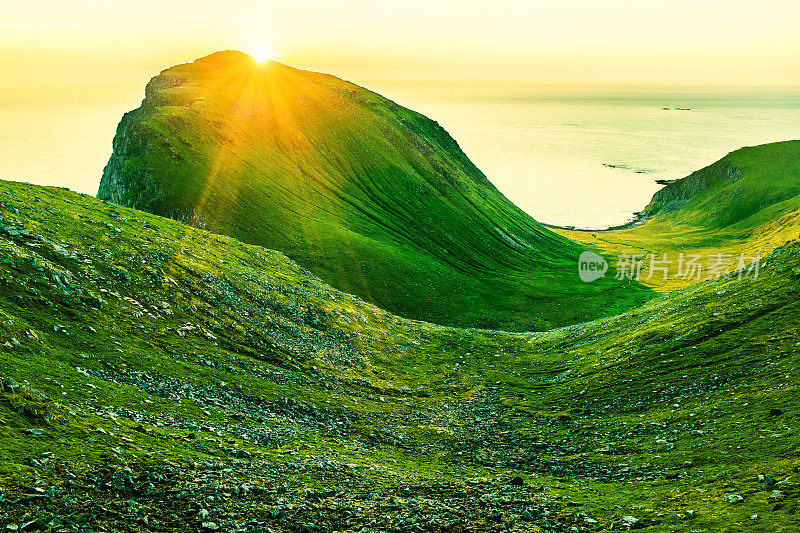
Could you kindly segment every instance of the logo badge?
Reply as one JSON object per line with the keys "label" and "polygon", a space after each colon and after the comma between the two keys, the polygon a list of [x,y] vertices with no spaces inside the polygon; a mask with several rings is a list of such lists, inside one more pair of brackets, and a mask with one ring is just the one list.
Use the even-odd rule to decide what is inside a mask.
{"label": "logo badge", "polygon": [[608,269],[608,263],[602,256],[590,251],[583,251],[580,256],[578,262],[578,272],[581,280],[588,283],[604,277]]}

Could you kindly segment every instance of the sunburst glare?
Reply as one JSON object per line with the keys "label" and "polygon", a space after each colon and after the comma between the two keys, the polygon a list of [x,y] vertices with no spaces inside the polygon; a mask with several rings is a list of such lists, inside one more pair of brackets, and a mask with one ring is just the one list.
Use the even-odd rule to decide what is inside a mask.
{"label": "sunburst glare", "polygon": [[275,60],[276,56],[275,49],[268,43],[261,41],[250,46],[246,51],[253,59],[259,63],[263,63],[269,60]]}

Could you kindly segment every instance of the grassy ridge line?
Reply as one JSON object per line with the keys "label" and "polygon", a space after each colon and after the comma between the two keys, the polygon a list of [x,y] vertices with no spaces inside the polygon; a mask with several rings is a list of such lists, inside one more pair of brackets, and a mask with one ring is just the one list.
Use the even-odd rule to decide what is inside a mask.
{"label": "grassy ridge line", "polygon": [[642,287],[607,280],[590,286],[580,283],[575,273],[579,246],[549,231],[508,201],[468,159],[458,145],[437,123],[365,89],[330,76],[293,69],[277,63],[259,65],[240,52],[223,52],[165,70],[149,83],[142,106],[122,117],[98,193],[98,197],[175,219],[286,253],[330,284],[400,315],[447,324],[524,330],[548,328],[617,312],[647,300],[652,294]]}
{"label": "grassy ridge line", "polygon": [[[0,398],[0,476],[9,495],[26,495],[32,486],[62,488],[75,475],[84,501],[76,510],[100,515],[107,528],[128,531],[138,519],[127,501],[135,500],[167,531],[188,527],[186,521],[171,522],[169,512],[188,518],[188,526],[200,528],[199,505],[226,528],[255,519],[279,528],[315,521],[324,528],[355,529],[379,517],[383,528],[397,527],[413,513],[442,520],[427,531],[470,523],[482,529],[511,527],[618,529],[623,516],[632,515],[656,532],[690,527],[699,530],[764,531],[797,527],[798,404],[800,336],[796,325],[800,251],[795,243],[770,255],[757,281],[720,280],[685,288],[619,316],[542,333],[521,334],[455,329],[401,319],[327,286],[281,254],[62,190],[5,182],[0,187],[0,286],[0,376],[7,377]],[[190,493],[166,508],[159,494],[138,493],[133,485],[97,492],[93,475],[113,487],[127,465],[136,473],[183,463],[181,478],[157,483],[158,490]],[[244,482],[267,488],[287,484],[287,497],[267,491],[211,502],[195,499],[211,490],[233,492]],[[69,513],[62,499],[3,506],[0,516],[41,515],[50,501],[63,520]],[[520,474],[526,487],[508,495],[510,478]],[[309,492],[334,486],[337,495],[303,497]],[[351,526],[333,508],[352,507]],[[231,470],[212,487],[208,472]],[[469,508],[478,498],[470,487],[479,487],[485,508]],[[756,478],[763,472],[781,484],[768,487]],[[520,506],[504,507],[492,495],[518,502]],[[726,503],[725,494],[741,494],[741,504]],[[573,500],[597,525],[574,513]],[[459,507],[444,517],[440,502]],[[90,507],[95,500],[117,516]],[[434,493],[435,509],[423,507]]]}

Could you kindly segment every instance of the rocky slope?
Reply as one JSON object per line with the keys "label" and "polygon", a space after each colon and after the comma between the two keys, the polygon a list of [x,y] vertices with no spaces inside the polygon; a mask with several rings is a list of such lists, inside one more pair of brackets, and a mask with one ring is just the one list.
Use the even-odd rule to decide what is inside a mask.
{"label": "rocky slope", "polygon": [[606,531],[646,528],[650,531],[792,531],[800,527],[798,476],[800,441],[798,426],[800,244],[791,242],[766,257],[758,279],[721,279],[691,286],[614,317],[540,333],[521,334],[450,328],[403,319],[331,288],[280,253],[63,190],[0,181],[0,525],[9,531]]}
{"label": "rocky slope", "polygon": [[507,200],[468,159],[455,142],[437,123],[363,88],[331,76],[298,70],[276,63],[258,64],[245,54],[231,51],[215,53],[189,64],[169,68],[149,82],[141,107],[123,116],[114,139],[114,150],[99,187],[98,197],[283,252],[332,285],[403,316],[445,324],[525,330],[542,329],[611,314],[647,300],[653,294],[636,283],[618,283],[611,277],[590,285],[579,282],[575,270],[581,247],[546,229]]}

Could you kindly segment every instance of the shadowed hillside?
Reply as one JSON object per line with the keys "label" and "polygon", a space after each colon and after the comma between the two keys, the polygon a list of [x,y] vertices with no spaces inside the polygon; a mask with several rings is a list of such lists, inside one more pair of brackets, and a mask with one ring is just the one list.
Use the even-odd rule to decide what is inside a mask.
{"label": "shadowed hillside", "polygon": [[141,107],[123,116],[114,141],[114,152],[104,172],[98,197],[175,219],[247,242],[280,250],[334,286],[404,316],[447,324],[512,329],[542,329],[611,314],[647,300],[652,294],[637,284],[615,282],[611,277],[589,285],[578,282],[576,260],[582,248],[543,227],[502,196],[437,123],[365,89],[331,76],[298,70],[276,63],[258,64],[244,53],[219,52],[190,63],[167,69],[149,83]]}

